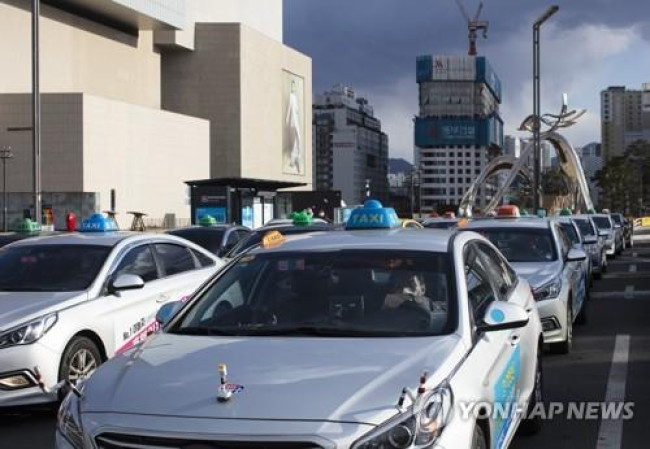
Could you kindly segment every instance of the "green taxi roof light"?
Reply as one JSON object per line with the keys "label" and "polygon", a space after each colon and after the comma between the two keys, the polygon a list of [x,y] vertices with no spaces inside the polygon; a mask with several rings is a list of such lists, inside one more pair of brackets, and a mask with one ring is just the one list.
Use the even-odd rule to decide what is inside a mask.
{"label": "green taxi roof light", "polygon": [[313,220],[313,215],[304,209],[303,211],[296,211],[291,214],[290,217],[292,220],[294,225],[301,226],[306,226],[312,224]]}
{"label": "green taxi roof light", "polygon": [[206,227],[213,226],[217,224],[217,221],[213,216],[209,215],[204,215],[200,217],[199,221],[199,225],[202,226]]}

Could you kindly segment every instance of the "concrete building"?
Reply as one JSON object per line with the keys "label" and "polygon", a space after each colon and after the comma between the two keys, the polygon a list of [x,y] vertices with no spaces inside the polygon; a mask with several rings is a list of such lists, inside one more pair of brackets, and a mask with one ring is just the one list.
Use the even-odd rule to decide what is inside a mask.
{"label": "concrete building", "polygon": [[623,155],[627,147],[636,140],[646,140],[650,142],[650,83],[644,83],[640,90],[629,90],[622,86],[611,86],[601,92],[601,116],[602,150],[604,159],[607,160],[613,157]]}
{"label": "concrete building", "polygon": [[600,143],[592,142],[577,151],[580,157],[583,170],[589,186],[590,196],[594,205],[598,205],[599,201],[600,190],[593,179],[596,174],[603,166],[603,159],[602,146]]}
{"label": "concrete building", "polygon": [[388,137],[381,129],[381,121],[374,116],[373,108],[366,99],[357,96],[351,88],[341,85],[337,85],[327,92],[316,97],[313,108],[314,185],[317,191],[340,190],[344,201],[349,205],[362,203],[368,196],[386,201],[388,197]]}
{"label": "concrete building", "polygon": [[[42,172],[44,204],[48,195],[59,195],[55,215],[58,227],[69,209],[85,216],[87,210],[117,209],[122,226],[126,224],[125,211],[140,210],[159,223],[165,216],[175,216],[181,224],[191,219],[187,181],[226,178],[263,180],[275,190],[284,186],[311,187],[311,129],[306,121],[311,117],[311,59],[282,44],[282,0],[267,0],[70,0],[42,2],[41,12]],[[0,60],[9,61],[0,80],[0,146],[11,146],[14,153],[7,185],[12,195],[12,220],[32,205],[27,194],[31,189],[31,105],[30,14],[29,3],[22,0],[0,0]],[[253,212],[255,204],[274,198],[253,187],[247,189],[239,206]],[[224,215],[228,222],[244,214]]]}
{"label": "concrete building", "polygon": [[[491,158],[499,154],[503,145],[503,123],[500,117],[499,106],[501,99],[501,82],[485,57],[463,56],[438,56],[418,56],[416,66],[419,89],[419,113],[415,122],[415,158],[422,172],[422,212],[440,211],[455,209],[466,191]],[[489,201],[496,187],[493,183],[487,183],[479,192],[477,204],[482,207]]]}

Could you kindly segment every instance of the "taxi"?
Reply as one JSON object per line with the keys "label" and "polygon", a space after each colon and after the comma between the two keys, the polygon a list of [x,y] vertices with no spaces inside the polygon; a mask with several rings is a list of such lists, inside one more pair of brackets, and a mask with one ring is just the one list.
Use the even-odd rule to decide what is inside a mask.
{"label": "taxi", "polygon": [[106,359],[133,346],[158,328],[155,315],[161,304],[188,296],[221,267],[223,262],[195,244],[173,236],[114,232],[113,222],[98,214],[83,222],[82,232],[32,238],[15,242],[0,249],[0,407],[34,404],[56,401],[64,382],[74,383],[90,375]]}
{"label": "taxi", "polygon": [[[508,447],[517,429],[538,430],[539,420],[523,420],[526,410],[542,402],[542,328],[529,285],[486,238],[472,232],[403,229],[394,211],[372,200],[352,212],[345,231],[287,236],[272,230],[259,245],[234,260],[185,303],[167,304],[157,313],[163,329],[138,346],[112,359],[67,396],[59,412],[56,440],[58,449],[195,447],[324,449],[417,448],[475,449]],[[505,412],[491,413],[498,403]],[[219,307],[225,302],[236,307]]]}
{"label": "taxi", "polygon": [[493,219],[471,220],[463,230],[477,232],[485,236],[500,250],[520,276],[526,278],[532,289],[544,330],[544,342],[548,344],[553,352],[564,354],[571,352],[573,337],[573,325],[586,323],[586,301],[589,286],[587,275],[584,268],[587,255],[582,249],[574,247],[559,223],[554,219],[526,217],[520,217],[514,216],[498,217]]}

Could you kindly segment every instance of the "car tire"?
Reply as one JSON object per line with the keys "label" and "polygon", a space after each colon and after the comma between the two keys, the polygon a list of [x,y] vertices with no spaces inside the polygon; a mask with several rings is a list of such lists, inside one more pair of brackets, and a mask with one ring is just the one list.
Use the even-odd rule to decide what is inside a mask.
{"label": "car tire", "polygon": [[87,337],[77,336],[72,339],[65,348],[61,361],[59,369],[59,381],[68,380],[74,384],[80,380],[87,378],[97,369],[102,362],[102,356],[100,351],[95,343]]}
{"label": "car tire", "polygon": [[472,449],[488,449],[485,433],[479,423],[476,423],[472,440]]}
{"label": "car tire", "polygon": [[[528,404],[526,415],[529,417],[539,403],[543,403],[543,373],[542,346],[538,350],[535,374],[535,385]],[[523,419],[520,428],[520,433],[523,435],[533,435],[539,433],[541,430],[543,422],[541,414],[538,414],[531,419]]]}
{"label": "car tire", "polygon": [[569,298],[569,303],[567,313],[567,321],[566,325],[567,331],[567,335],[565,340],[561,342],[551,344],[550,347],[551,352],[555,354],[566,354],[570,353],[572,348],[573,326],[573,322],[572,318],[573,313],[571,303],[571,298]]}

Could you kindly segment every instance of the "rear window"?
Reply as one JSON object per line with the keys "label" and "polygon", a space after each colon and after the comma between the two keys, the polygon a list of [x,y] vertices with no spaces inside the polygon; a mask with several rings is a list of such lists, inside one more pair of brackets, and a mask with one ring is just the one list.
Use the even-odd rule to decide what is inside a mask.
{"label": "rear window", "polygon": [[487,237],[501,252],[510,263],[525,262],[545,262],[557,260],[557,253],[553,238],[550,229],[520,228],[486,228],[482,229],[471,229]]}
{"label": "rear window", "polygon": [[577,225],[580,230],[580,233],[584,236],[595,236],[595,233],[593,228],[589,220],[585,219],[575,219],[574,221]]}
{"label": "rear window", "polygon": [[612,218],[615,223],[621,225],[623,224],[623,220],[620,214],[614,214],[610,216],[612,217]]}
{"label": "rear window", "polygon": [[183,238],[190,241],[214,254],[217,254],[221,246],[224,234],[223,230],[212,229],[208,230],[198,228],[200,229],[187,229],[172,231],[168,234]]}
{"label": "rear window", "polygon": [[611,220],[606,217],[602,217],[597,216],[593,217],[593,220],[600,230],[601,229],[611,229],[612,227]]}

